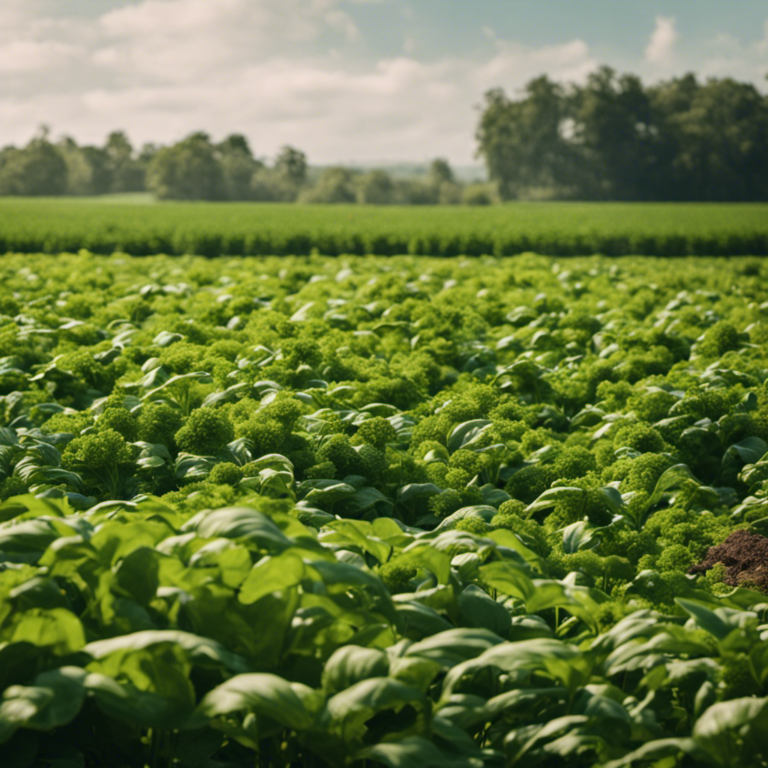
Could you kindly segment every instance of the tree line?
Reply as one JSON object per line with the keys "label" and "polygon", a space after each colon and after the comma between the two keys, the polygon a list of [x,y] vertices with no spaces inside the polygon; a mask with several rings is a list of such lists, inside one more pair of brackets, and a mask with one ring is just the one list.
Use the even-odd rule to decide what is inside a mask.
{"label": "tree line", "polygon": [[646,87],[638,77],[603,67],[589,76],[585,84],[561,85],[544,76],[529,81],[521,98],[509,98],[501,88],[486,92],[477,130],[478,156],[484,160],[491,184],[460,184],[447,161],[436,158],[422,177],[401,179],[381,170],[364,172],[341,166],[312,170],[303,151],[285,145],[271,163],[255,155],[243,134],[232,134],[217,144],[205,132],[196,132],[169,146],[147,144],[136,150],[122,131],[111,132],[103,146],[81,146],[68,136],[53,144],[45,127],[25,146],[0,149],[0,195],[95,195],[149,190],[162,199],[391,204],[485,204],[507,199],[658,200],[768,201],[768,99],[752,85],[729,79],[698,80],[693,73]]}
{"label": "tree line", "polygon": [[117,131],[110,134],[103,146],[79,146],[72,138],[66,137],[55,143],[50,141],[48,129],[44,128],[25,147],[0,149],[0,195],[95,195],[143,191],[153,192],[159,199],[388,204],[488,204],[498,200],[494,184],[460,184],[446,159],[436,158],[421,177],[399,179],[382,170],[364,172],[341,166],[312,170],[303,151],[285,145],[271,163],[255,156],[245,136],[233,133],[217,144],[205,132],[195,132],[169,147],[147,144],[135,151],[124,132]]}
{"label": "tree line", "polygon": [[692,74],[647,86],[637,77],[604,67],[589,76],[584,85],[561,85],[544,76],[528,82],[522,98],[510,99],[500,88],[487,92],[477,132],[479,152],[503,199],[526,197],[633,200],[691,200],[732,201],[768,200],[768,98],[751,85],[730,79],[710,79],[702,83]]}

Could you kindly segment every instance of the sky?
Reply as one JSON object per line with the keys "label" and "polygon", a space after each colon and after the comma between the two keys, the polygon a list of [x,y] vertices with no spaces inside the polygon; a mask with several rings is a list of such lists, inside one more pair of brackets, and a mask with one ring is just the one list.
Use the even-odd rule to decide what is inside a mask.
{"label": "sky", "polygon": [[233,132],[245,133],[258,157],[270,158],[286,143],[304,150],[313,164],[424,161],[440,155],[459,165],[476,164],[474,135],[484,92],[496,86],[517,95],[529,80],[544,73],[562,82],[581,82],[602,63],[652,82],[692,71],[702,77],[735,77],[768,92],[768,3],[763,0],[519,0],[0,0],[0,145],[26,143],[42,124],[49,125],[54,139],[67,134],[82,143],[101,143],[111,130],[124,129],[135,144],[172,142],[195,130],[207,130],[216,141]]}

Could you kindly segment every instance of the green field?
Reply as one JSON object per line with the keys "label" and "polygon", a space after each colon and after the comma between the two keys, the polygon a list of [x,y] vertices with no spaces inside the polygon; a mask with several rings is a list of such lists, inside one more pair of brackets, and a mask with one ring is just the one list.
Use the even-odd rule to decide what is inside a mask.
{"label": "green field", "polygon": [[[0,263],[0,764],[22,768],[652,768],[766,768],[768,759],[768,260],[756,258],[552,258],[306,257],[230,258],[6,254]],[[58,202],[3,204],[33,219],[48,209],[79,238],[95,209],[125,228],[187,226],[193,212],[222,229],[274,210],[286,236],[292,221],[319,226],[329,214],[350,228],[375,220],[454,223],[458,213],[499,221],[514,212],[538,225],[559,210],[574,227],[584,211],[650,213],[653,207],[516,206],[477,212],[162,205],[141,209]],[[729,209],[755,224],[758,208],[743,207]],[[702,217],[706,208],[675,209]],[[671,232],[682,220],[662,219]]]}
{"label": "green field", "polygon": [[329,254],[507,255],[531,251],[545,254],[578,255],[758,255],[768,255],[768,204],[532,203],[514,203],[484,208],[452,206],[430,207],[306,206],[291,204],[218,203],[150,203],[146,195],[125,204],[118,195],[99,199],[0,199],[0,252],[55,253],[84,249],[105,255],[121,250],[134,255],[195,253],[208,256],[235,255],[304,254],[314,251]]}

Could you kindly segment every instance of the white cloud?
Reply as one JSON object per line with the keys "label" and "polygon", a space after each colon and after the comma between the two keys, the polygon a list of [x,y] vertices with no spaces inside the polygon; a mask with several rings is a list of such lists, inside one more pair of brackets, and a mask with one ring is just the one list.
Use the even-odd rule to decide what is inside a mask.
{"label": "white cloud", "polygon": [[83,58],[86,52],[83,48],[60,41],[39,41],[31,39],[11,41],[6,43],[0,42],[0,74],[7,75],[16,75],[35,72],[44,72],[54,68],[67,67],[79,59]]}
{"label": "white cloud", "polygon": [[[478,104],[487,89],[500,86],[514,95],[532,78],[545,73],[557,80],[582,81],[599,63],[586,42],[576,39],[555,45],[531,46],[487,34],[485,51],[425,60],[403,32],[403,53],[376,60],[354,19],[354,4],[384,0],[139,0],[93,18],[55,15],[52,8],[67,9],[64,0],[0,0],[0,120],[1,142],[25,143],[41,122],[52,124],[55,136],[66,132],[81,141],[101,141],[110,130],[123,127],[135,142],[171,142],[198,128],[220,138],[233,130],[247,134],[259,155],[272,155],[285,142],[306,150],[312,162],[426,159],[440,155],[462,163],[472,161]],[[746,45],[731,39],[711,48],[708,65],[714,74],[735,73],[756,80],[764,74],[768,41]],[[660,19],[649,47],[650,75],[674,48],[674,19]],[[396,6],[394,14],[402,13],[408,6]]]}
{"label": "white cloud", "polygon": [[768,69],[768,18],[763,26],[761,39],[747,44],[730,35],[717,35],[704,46],[704,55],[699,68],[703,77],[729,77],[762,85]]}
{"label": "white cloud", "polygon": [[652,64],[659,65],[669,64],[672,59],[674,54],[675,45],[678,40],[679,36],[676,30],[676,20],[672,17],[657,16],[655,20],[655,29],[651,35],[647,46],[645,50],[645,60]]}

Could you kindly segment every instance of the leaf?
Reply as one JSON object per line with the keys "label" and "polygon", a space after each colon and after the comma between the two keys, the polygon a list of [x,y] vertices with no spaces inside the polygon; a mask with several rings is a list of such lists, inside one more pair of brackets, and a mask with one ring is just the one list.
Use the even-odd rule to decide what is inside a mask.
{"label": "leaf", "polygon": [[84,682],[87,673],[78,667],[66,666],[37,675],[32,686],[12,685],[3,692],[3,700],[0,704],[0,743],[6,742],[18,728],[22,727],[40,731],[49,731],[69,723],[78,715],[85,697]]}
{"label": "leaf", "polygon": [[596,533],[595,529],[586,521],[578,521],[563,529],[563,549],[566,554],[572,554],[583,549],[593,549],[599,545],[600,540]]}
{"label": "leaf", "polygon": [[239,589],[238,601],[248,606],[264,596],[275,592],[280,592],[298,585],[305,576],[305,568],[303,560],[296,555],[288,551],[274,557],[264,557],[253,567]]}
{"label": "leaf", "polygon": [[646,504],[646,509],[651,510],[661,499],[664,493],[675,488],[688,481],[701,485],[686,464],[678,464],[668,468],[662,473],[657,482],[653,492],[648,500]]}
{"label": "leaf", "polygon": [[355,760],[370,760],[384,765],[388,768],[483,768],[484,762],[481,758],[451,754],[442,751],[427,739],[419,736],[408,736],[395,743],[382,743],[372,747],[365,748],[355,756]]}
{"label": "leaf", "polygon": [[322,681],[323,688],[330,694],[342,691],[363,680],[376,677],[386,677],[389,672],[389,661],[385,652],[372,648],[364,648],[352,645],[348,645],[340,648],[335,651],[325,664]]}
{"label": "leaf", "polygon": [[487,586],[498,590],[504,594],[520,599],[526,602],[534,595],[535,587],[527,571],[519,564],[508,560],[504,560],[481,565],[479,570],[483,583]]}
{"label": "leaf", "polygon": [[[431,713],[431,704],[423,692],[387,677],[365,679],[328,699],[324,726],[331,735],[339,737],[348,744],[356,744],[361,748],[364,738],[373,738],[366,724],[378,713],[387,712],[388,716],[379,720],[380,733],[377,741],[386,736],[391,741],[397,733],[417,735],[414,730],[426,736],[428,730],[428,718]],[[407,707],[408,711],[400,718],[396,716]]]}
{"label": "leaf", "polygon": [[[694,740],[690,738],[666,738],[652,741],[627,754],[623,757],[604,764],[604,768],[635,768],[641,764],[662,768],[668,765],[672,768],[678,764],[677,760],[671,763],[662,762],[664,758],[676,758],[680,753],[692,755],[696,748]],[[705,759],[704,755],[700,756]]]}
{"label": "leaf", "polygon": [[222,667],[235,671],[243,671],[246,667],[244,660],[236,654],[230,652],[221,644],[213,640],[191,633],[178,630],[147,630],[89,643],[82,650],[94,659],[101,660],[113,654],[122,654],[139,651],[161,645],[168,645],[183,652],[190,662],[203,667]]}
{"label": "leaf", "polygon": [[397,495],[397,501],[400,503],[406,503],[412,499],[432,496],[441,493],[443,489],[433,483],[412,483],[398,488]]}
{"label": "leaf", "polygon": [[379,539],[375,534],[373,526],[363,521],[339,520],[330,523],[324,527],[324,531],[333,531],[335,535],[331,537],[322,537],[322,541],[337,543],[347,542],[374,556],[379,563],[384,563],[389,559],[392,552],[392,547]]}
{"label": "leaf", "polygon": [[756,760],[759,755],[766,756],[765,732],[768,727],[768,699],[748,697],[722,702],[710,706],[695,723],[692,735],[696,744],[723,766],[739,766],[749,764]]}
{"label": "leaf", "polygon": [[239,674],[213,689],[204,696],[197,708],[195,714],[197,720],[214,718],[245,710],[269,717],[289,729],[302,731],[311,727],[314,719],[290,683],[277,675],[263,673]]}
{"label": "leaf", "polygon": [[189,383],[193,381],[204,384],[212,384],[214,381],[212,376],[206,372],[190,372],[190,373],[175,375],[169,378],[158,386],[145,393],[141,399],[148,400],[152,398],[160,392],[169,388],[181,382]]}
{"label": "leaf", "polygon": [[742,464],[754,464],[760,461],[768,451],[768,445],[764,440],[753,436],[744,439],[737,443],[730,445],[723,455],[722,462],[724,466],[735,463],[738,461]]}
{"label": "leaf", "polygon": [[190,520],[182,527],[182,531],[196,531],[198,535],[204,538],[213,538],[222,537],[234,539],[243,539],[267,550],[282,551],[294,545],[270,518],[254,509],[246,507],[229,507],[211,511],[203,511]]}
{"label": "leaf", "polygon": [[476,419],[461,423],[452,430],[448,438],[447,443],[448,450],[452,453],[464,447],[470,446],[473,440],[479,437],[486,429],[492,425],[491,421],[484,419]]}
{"label": "leaf", "polygon": [[438,662],[445,668],[450,668],[457,664],[474,658],[491,648],[502,643],[504,639],[493,632],[484,628],[453,628],[448,630],[435,634],[411,645],[406,651],[405,656],[410,657],[416,656]]}
{"label": "leaf", "polygon": [[553,507],[560,501],[565,499],[584,496],[585,492],[583,489],[574,487],[557,487],[545,490],[539,497],[524,510],[524,516],[530,516],[539,511]]}

